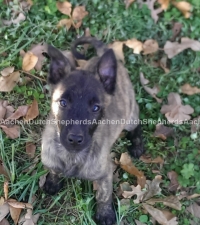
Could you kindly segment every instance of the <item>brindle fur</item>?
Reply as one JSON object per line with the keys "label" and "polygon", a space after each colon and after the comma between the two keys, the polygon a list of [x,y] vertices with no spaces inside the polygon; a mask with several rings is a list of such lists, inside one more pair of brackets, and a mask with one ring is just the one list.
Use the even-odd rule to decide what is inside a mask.
{"label": "brindle fur", "polygon": [[[90,59],[81,70],[76,70],[69,60],[62,55],[57,49],[49,46],[48,53],[51,59],[50,70],[48,80],[51,86],[52,95],[51,112],[48,119],[57,121],[64,120],[93,120],[93,119],[101,121],[106,120],[127,120],[138,121],[139,111],[138,106],[135,100],[135,95],[127,71],[119,60],[116,59],[113,50],[107,48],[102,42],[90,37],[83,37],[76,40],[72,45],[72,52],[75,57],[80,59],[85,57],[75,50],[78,44],[91,43],[97,50],[97,56]],[[123,130],[129,131],[128,135],[131,141],[130,152],[133,156],[138,157],[144,152],[141,140],[141,134],[139,125],[135,124],[113,124],[71,125],[54,124],[47,124],[42,137],[42,162],[50,171],[44,188],[46,192],[53,194],[59,190],[62,185],[58,182],[61,174],[66,177],[76,177],[97,182],[98,188],[96,195],[97,203],[96,220],[98,224],[105,225],[112,225],[115,221],[115,213],[112,204],[112,165],[110,157],[110,151],[114,142],[115,142]],[[59,104],[62,98],[67,102],[67,107],[61,107]],[[97,112],[91,111],[96,103],[101,109]],[[74,139],[68,137],[72,134]],[[81,139],[81,144],[76,140]]]}

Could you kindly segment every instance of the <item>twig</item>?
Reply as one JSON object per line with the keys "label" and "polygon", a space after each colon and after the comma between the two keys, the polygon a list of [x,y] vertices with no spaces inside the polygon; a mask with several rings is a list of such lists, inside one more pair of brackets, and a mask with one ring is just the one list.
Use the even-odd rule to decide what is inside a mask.
{"label": "twig", "polygon": [[22,70],[19,70],[19,72],[21,72],[33,77],[40,80],[44,82],[46,82],[46,80],[36,76],[32,74]]}

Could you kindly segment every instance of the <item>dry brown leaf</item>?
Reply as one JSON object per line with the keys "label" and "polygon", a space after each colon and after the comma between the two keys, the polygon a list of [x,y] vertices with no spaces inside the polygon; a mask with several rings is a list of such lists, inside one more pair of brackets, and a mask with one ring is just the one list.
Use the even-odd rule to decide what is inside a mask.
{"label": "dry brown leaf", "polygon": [[23,70],[28,72],[29,71],[33,69],[37,63],[38,61],[38,57],[31,52],[29,52],[31,51],[27,52],[24,56],[22,64],[22,68]]}
{"label": "dry brown leaf", "polygon": [[145,78],[143,73],[141,71],[140,73],[140,81],[142,85],[146,92],[150,94],[153,98],[155,98],[158,103],[161,103],[162,101],[162,99],[159,99],[157,96],[156,98],[156,94],[159,92],[159,88],[156,86],[152,87],[154,88],[149,88],[147,85],[149,82],[150,81]]}
{"label": "dry brown leaf", "polygon": [[169,6],[170,0],[158,0],[158,1],[161,5],[161,7],[163,10],[167,10],[168,6]]}
{"label": "dry brown leaf", "polygon": [[150,40],[146,40],[143,44],[143,55],[151,54],[152,53],[157,52],[159,48],[158,43],[158,42],[152,39],[148,39]]}
{"label": "dry brown leaf", "polygon": [[151,16],[155,23],[157,23],[158,19],[158,14],[162,12],[163,10],[161,7],[159,8],[154,9],[154,5],[157,0],[137,0],[137,1],[140,5],[140,7],[145,4],[149,8],[151,12]]}
{"label": "dry brown leaf", "polygon": [[175,216],[174,214],[167,210],[163,209],[164,210],[160,210],[165,216],[168,221],[172,220]]}
{"label": "dry brown leaf", "polygon": [[6,114],[7,108],[6,108],[8,104],[8,101],[0,100],[0,120],[4,119],[4,118]]}
{"label": "dry brown leaf", "polygon": [[177,197],[178,196],[167,196],[169,197],[164,197],[166,198],[162,199],[162,201],[164,205],[177,210],[181,210],[181,206],[182,206],[180,202]]}
{"label": "dry brown leaf", "polygon": [[9,205],[15,208],[24,209],[33,209],[33,206],[29,203],[18,202],[17,200],[13,199],[8,199],[7,202]]}
{"label": "dry brown leaf", "polygon": [[9,175],[2,160],[0,158],[0,175],[3,175],[7,178],[5,179],[9,179]]}
{"label": "dry brown leaf", "polygon": [[171,40],[172,42],[175,41],[176,37],[180,34],[182,28],[182,24],[178,22],[175,22],[172,29],[173,36],[172,34]]}
{"label": "dry brown leaf", "polygon": [[10,207],[10,211],[11,217],[13,220],[15,225],[18,223],[19,217],[22,210],[21,208],[15,208],[11,206]]}
{"label": "dry brown leaf", "polygon": [[188,2],[184,1],[176,2],[177,1],[172,1],[172,4],[178,9],[182,12],[185,18],[189,18],[191,15],[192,5]]}
{"label": "dry brown leaf", "polygon": [[88,15],[88,13],[85,8],[85,6],[78,6],[74,8],[72,15],[73,20],[77,21],[81,21],[85,18],[84,17]]}
{"label": "dry brown leaf", "polygon": [[27,209],[27,212],[24,216],[20,218],[19,223],[19,224],[23,223],[23,225],[36,225],[40,215],[39,213],[34,215],[32,215],[32,211],[31,209]]}
{"label": "dry brown leaf", "polygon": [[20,22],[25,20],[26,18],[23,13],[19,13],[19,15],[15,18],[17,19],[13,19],[9,21],[10,20],[2,20],[3,24],[7,26],[10,26],[12,24],[16,24],[20,23]]}
{"label": "dry brown leaf", "polygon": [[109,48],[113,49],[114,52],[117,58],[118,59],[122,61],[124,64],[124,57],[123,48],[124,42],[117,41],[109,45]]}
{"label": "dry brown leaf", "polygon": [[9,138],[14,139],[18,138],[20,135],[20,126],[16,125],[12,126],[13,127],[9,127],[2,125],[0,125],[0,126],[2,129],[6,134]]}
{"label": "dry brown leaf", "polygon": [[125,42],[124,43],[126,46],[132,49],[133,49],[133,53],[136,54],[140,54],[141,51],[143,51],[143,43],[134,38],[129,40],[128,40]]}
{"label": "dry brown leaf", "polygon": [[7,76],[12,73],[14,72],[14,67],[8,67],[6,68],[1,71],[1,75],[3,76]]}
{"label": "dry brown leaf", "polygon": [[177,93],[173,93],[173,92],[168,95],[168,105],[163,105],[160,111],[161,111],[162,114],[165,114],[166,117],[170,123],[181,124],[185,121],[189,120],[191,117],[188,115],[191,114],[195,111],[194,110],[190,105],[182,105],[181,99],[179,94]]}
{"label": "dry brown leaf", "polygon": [[200,194],[194,193],[196,194],[193,194],[189,196],[187,196],[187,199],[190,200],[194,198],[200,197]]}
{"label": "dry brown leaf", "polygon": [[200,207],[197,203],[193,202],[190,206],[186,208],[187,211],[191,213],[194,217],[200,218],[200,212],[199,214],[200,210]]}
{"label": "dry brown leaf", "polygon": [[30,142],[26,142],[26,153],[28,154],[29,158],[34,158],[35,154],[36,146],[34,143]]}
{"label": "dry brown leaf", "polygon": [[195,133],[200,130],[200,116],[195,118],[192,120],[191,128],[191,132],[192,134]]}
{"label": "dry brown leaf", "polygon": [[169,221],[167,219],[163,213],[163,212],[145,203],[142,204],[142,205],[147,212],[160,224],[163,225],[178,225],[178,222],[176,221],[176,217],[175,217]]}
{"label": "dry brown leaf", "polygon": [[166,72],[164,73],[169,73],[170,71],[167,67],[167,58],[168,57],[164,56],[159,60],[159,66]]}
{"label": "dry brown leaf", "polygon": [[19,106],[17,110],[10,116],[6,119],[8,120],[16,120],[20,118],[21,117],[22,117],[26,116],[29,106],[23,105],[25,106]]}
{"label": "dry brown leaf", "polygon": [[57,26],[60,27],[61,27],[65,26],[68,31],[71,27],[73,23],[72,19],[62,19],[58,22]]}
{"label": "dry brown leaf", "polygon": [[168,127],[163,125],[164,124],[157,124],[156,127],[156,129],[153,135],[156,137],[158,137],[162,139],[162,140],[166,140],[167,138],[172,136],[174,133],[174,132],[173,128]]}
{"label": "dry brown leaf", "polygon": [[150,155],[142,155],[139,159],[145,163],[158,163],[162,165],[164,164],[164,162],[163,158],[162,158],[159,156],[153,159],[152,159]]}
{"label": "dry brown leaf", "polygon": [[39,186],[41,189],[44,185],[46,181],[46,178],[47,174],[43,174],[45,175],[40,176],[39,181]]}
{"label": "dry brown leaf", "polygon": [[32,46],[32,49],[31,47],[30,52],[34,54],[34,55],[38,57],[38,60],[35,66],[34,66],[37,71],[40,71],[42,68],[43,63],[45,58],[43,54],[43,53],[47,53],[47,44],[43,43],[39,43],[39,44]]}
{"label": "dry brown leaf", "polygon": [[79,59],[81,60],[76,60],[77,63],[80,68],[84,68],[85,64],[86,66],[87,60],[83,60]]}
{"label": "dry brown leaf", "polygon": [[33,120],[35,118],[39,115],[38,104],[38,103],[35,98],[34,100],[30,106],[26,115],[25,120],[30,121],[28,120]]}
{"label": "dry brown leaf", "polygon": [[6,216],[9,212],[9,206],[6,202],[2,205],[0,205],[0,221],[3,220],[4,216],[5,218]]}
{"label": "dry brown leaf", "polygon": [[194,51],[200,51],[200,42],[186,37],[182,37],[184,38],[181,38],[181,42],[180,44],[177,42],[173,42],[167,41],[164,47],[164,50],[167,55],[168,55],[168,58],[172,58],[184,50],[190,48]]}
{"label": "dry brown leaf", "polygon": [[5,199],[2,197],[0,197],[0,206],[4,204],[5,203]]}
{"label": "dry brown leaf", "polygon": [[4,218],[0,223],[0,225],[10,225],[10,224],[6,218]]}
{"label": "dry brown leaf", "polygon": [[66,15],[71,16],[72,6],[70,2],[66,1],[64,2],[56,2],[57,9],[62,13]]}
{"label": "dry brown leaf", "polygon": [[144,188],[146,181],[146,177],[145,177],[143,172],[139,171],[133,164],[131,159],[127,152],[126,153],[122,153],[120,159],[120,167],[129,173],[137,177],[137,183],[143,188]]}
{"label": "dry brown leaf", "polygon": [[0,77],[0,91],[5,92],[9,92],[13,90],[13,89],[16,85],[20,78],[20,73],[17,71],[16,71],[5,77],[1,76],[3,77]]}
{"label": "dry brown leaf", "polygon": [[158,175],[151,181],[147,180],[146,183],[147,190],[143,199],[143,201],[145,201],[151,198],[156,195],[160,194],[161,190],[161,188],[159,186],[162,181],[162,176]]}
{"label": "dry brown leaf", "polygon": [[186,83],[185,85],[181,86],[181,92],[188,95],[192,95],[195,94],[200,93],[200,89],[196,87],[192,87],[190,84]]}
{"label": "dry brown leaf", "polygon": [[171,171],[167,173],[168,178],[170,179],[170,183],[168,187],[168,190],[174,192],[172,191],[176,191],[180,185],[179,184],[178,179],[178,175],[175,171]]}
{"label": "dry brown leaf", "polygon": [[124,0],[125,6],[126,4],[126,9],[130,8],[128,7],[136,0]]}
{"label": "dry brown leaf", "polygon": [[6,108],[7,110],[4,118],[5,120],[13,114],[15,110],[13,106],[10,105],[6,106]]}

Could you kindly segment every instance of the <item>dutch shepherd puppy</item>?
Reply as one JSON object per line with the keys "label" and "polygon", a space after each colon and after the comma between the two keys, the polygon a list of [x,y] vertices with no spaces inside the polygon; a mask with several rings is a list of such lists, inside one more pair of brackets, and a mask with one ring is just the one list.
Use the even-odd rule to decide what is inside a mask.
{"label": "dutch shepherd puppy", "polygon": [[97,182],[98,189],[96,193],[97,206],[95,218],[98,224],[105,225],[112,225],[115,221],[115,212],[112,203],[112,180],[113,176],[110,152],[113,145],[123,130],[127,130],[129,138],[132,144],[129,148],[130,154],[135,157],[139,157],[144,151],[141,136],[140,125],[138,124],[139,114],[138,106],[136,102],[133,88],[127,72],[123,65],[116,57],[112,49],[108,49],[101,41],[91,37],[81,37],[72,44],[72,52],[75,58],[84,60],[84,56],[76,50],[77,45],[90,44],[96,48],[97,55],[89,60],[81,70],[75,69],[74,65],[57,49],[51,46],[48,47],[48,54],[51,60],[48,81],[51,87],[51,110],[49,119],[55,122],[47,124],[42,137],[42,161],[49,171],[44,188],[47,193],[54,194],[59,191],[63,184],[60,180],[62,175],[66,177],[76,177]]}

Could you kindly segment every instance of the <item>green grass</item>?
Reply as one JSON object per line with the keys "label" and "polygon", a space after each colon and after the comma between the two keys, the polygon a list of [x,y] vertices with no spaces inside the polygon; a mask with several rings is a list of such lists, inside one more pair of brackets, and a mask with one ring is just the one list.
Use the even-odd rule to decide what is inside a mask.
{"label": "green grass", "polygon": [[[8,27],[0,26],[0,70],[9,66],[15,66],[15,70],[22,68],[22,60],[19,54],[20,50],[28,51],[32,45],[43,42],[51,44],[62,50],[69,49],[72,41],[77,37],[83,35],[85,27],[89,27],[92,35],[108,43],[118,40],[126,40],[134,37],[142,41],[149,39],[154,39],[158,41],[160,48],[163,48],[164,44],[172,35],[172,21],[183,23],[181,36],[199,40],[200,24],[200,4],[198,0],[187,0],[193,4],[193,16],[186,20],[176,8],[171,7],[165,12],[161,13],[156,25],[151,18],[149,8],[144,6],[140,9],[136,2],[126,11],[123,0],[109,0],[105,1],[95,0],[70,1],[73,6],[84,4],[89,14],[78,31],[72,28],[68,31],[64,28],[60,29],[55,28],[59,20],[66,17],[56,10],[54,0],[41,1],[33,0],[34,4],[31,9],[26,15],[26,20],[17,25],[13,25]],[[39,177],[46,173],[40,161],[42,125],[23,125],[20,139],[9,140],[4,133],[0,133],[0,156],[11,174],[11,180],[9,184],[9,196],[20,201],[31,201],[33,195],[37,197],[33,204],[35,213],[41,213],[38,225],[53,224],[75,224],[80,225],[95,224],[92,219],[95,211],[95,201],[91,182],[74,179],[66,179],[66,186],[57,196],[49,197],[39,187]],[[165,74],[162,69],[151,67],[150,61],[158,59],[163,54],[162,49],[152,57],[133,54],[131,49],[124,47],[125,57],[125,65],[128,70],[136,92],[136,98],[140,107],[140,115],[141,119],[157,120],[166,118],[160,113],[161,106],[149,95],[143,89],[139,81],[139,72],[143,72],[146,78],[150,80],[150,85],[159,84],[161,89],[158,95],[166,104],[168,93],[173,92],[179,92],[180,86],[187,83],[200,88],[200,82],[198,69],[200,65],[200,52],[195,52],[187,49],[169,61],[170,69],[170,74]],[[169,125],[175,129],[175,137],[163,141],[154,137],[155,124],[147,124],[143,126],[146,150],[154,157],[160,156],[164,158],[166,162],[160,172],[163,177],[162,190],[163,196],[169,196],[167,172],[174,170],[179,174],[179,180],[182,186],[187,187],[193,186],[193,193],[200,193],[200,177],[199,168],[200,158],[199,154],[200,146],[199,132],[195,140],[190,138],[190,125]],[[42,87],[46,84],[37,79],[33,79],[30,83],[22,86],[17,86],[9,93],[0,93],[0,98],[8,101],[15,107],[25,104],[30,104],[35,97],[39,104],[40,115],[38,119],[46,119],[50,108],[50,94]],[[147,225],[152,225],[149,216],[145,216],[141,206],[134,204],[132,200],[129,210],[126,206],[120,206],[120,199],[114,198],[118,224],[124,217],[128,224],[135,224],[134,219],[145,221]],[[26,171],[34,162],[28,158],[25,152],[25,142],[31,140],[37,145],[36,156],[39,160],[33,169]],[[190,104],[194,109],[193,117],[200,115],[200,94],[189,96],[180,94],[184,104]],[[180,225],[190,225],[189,219],[193,217],[185,214],[185,208],[193,201],[182,200],[183,207],[181,211],[171,210],[178,218]],[[138,160],[134,159],[134,164],[142,171],[148,179],[152,180],[155,176],[151,170],[159,168],[155,165],[145,164]],[[4,19],[10,19],[10,10],[17,1],[11,2],[7,5],[0,0],[0,17]],[[114,185],[114,195],[120,182],[128,181],[136,186],[136,178],[119,169],[120,181]],[[128,143],[125,139],[120,139],[112,149],[118,156],[125,151]],[[47,59],[41,72],[31,70],[32,74],[46,80],[49,63]],[[0,187],[3,187],[4,178],[0,174]],[[0,196],[3,196],[3,188],[0,188]],[[185,179],[185,174],[190,174],[189,178]],[[22,78],[27,74],[21,73]],[[166,208],[160,204],[160,208]]]}

